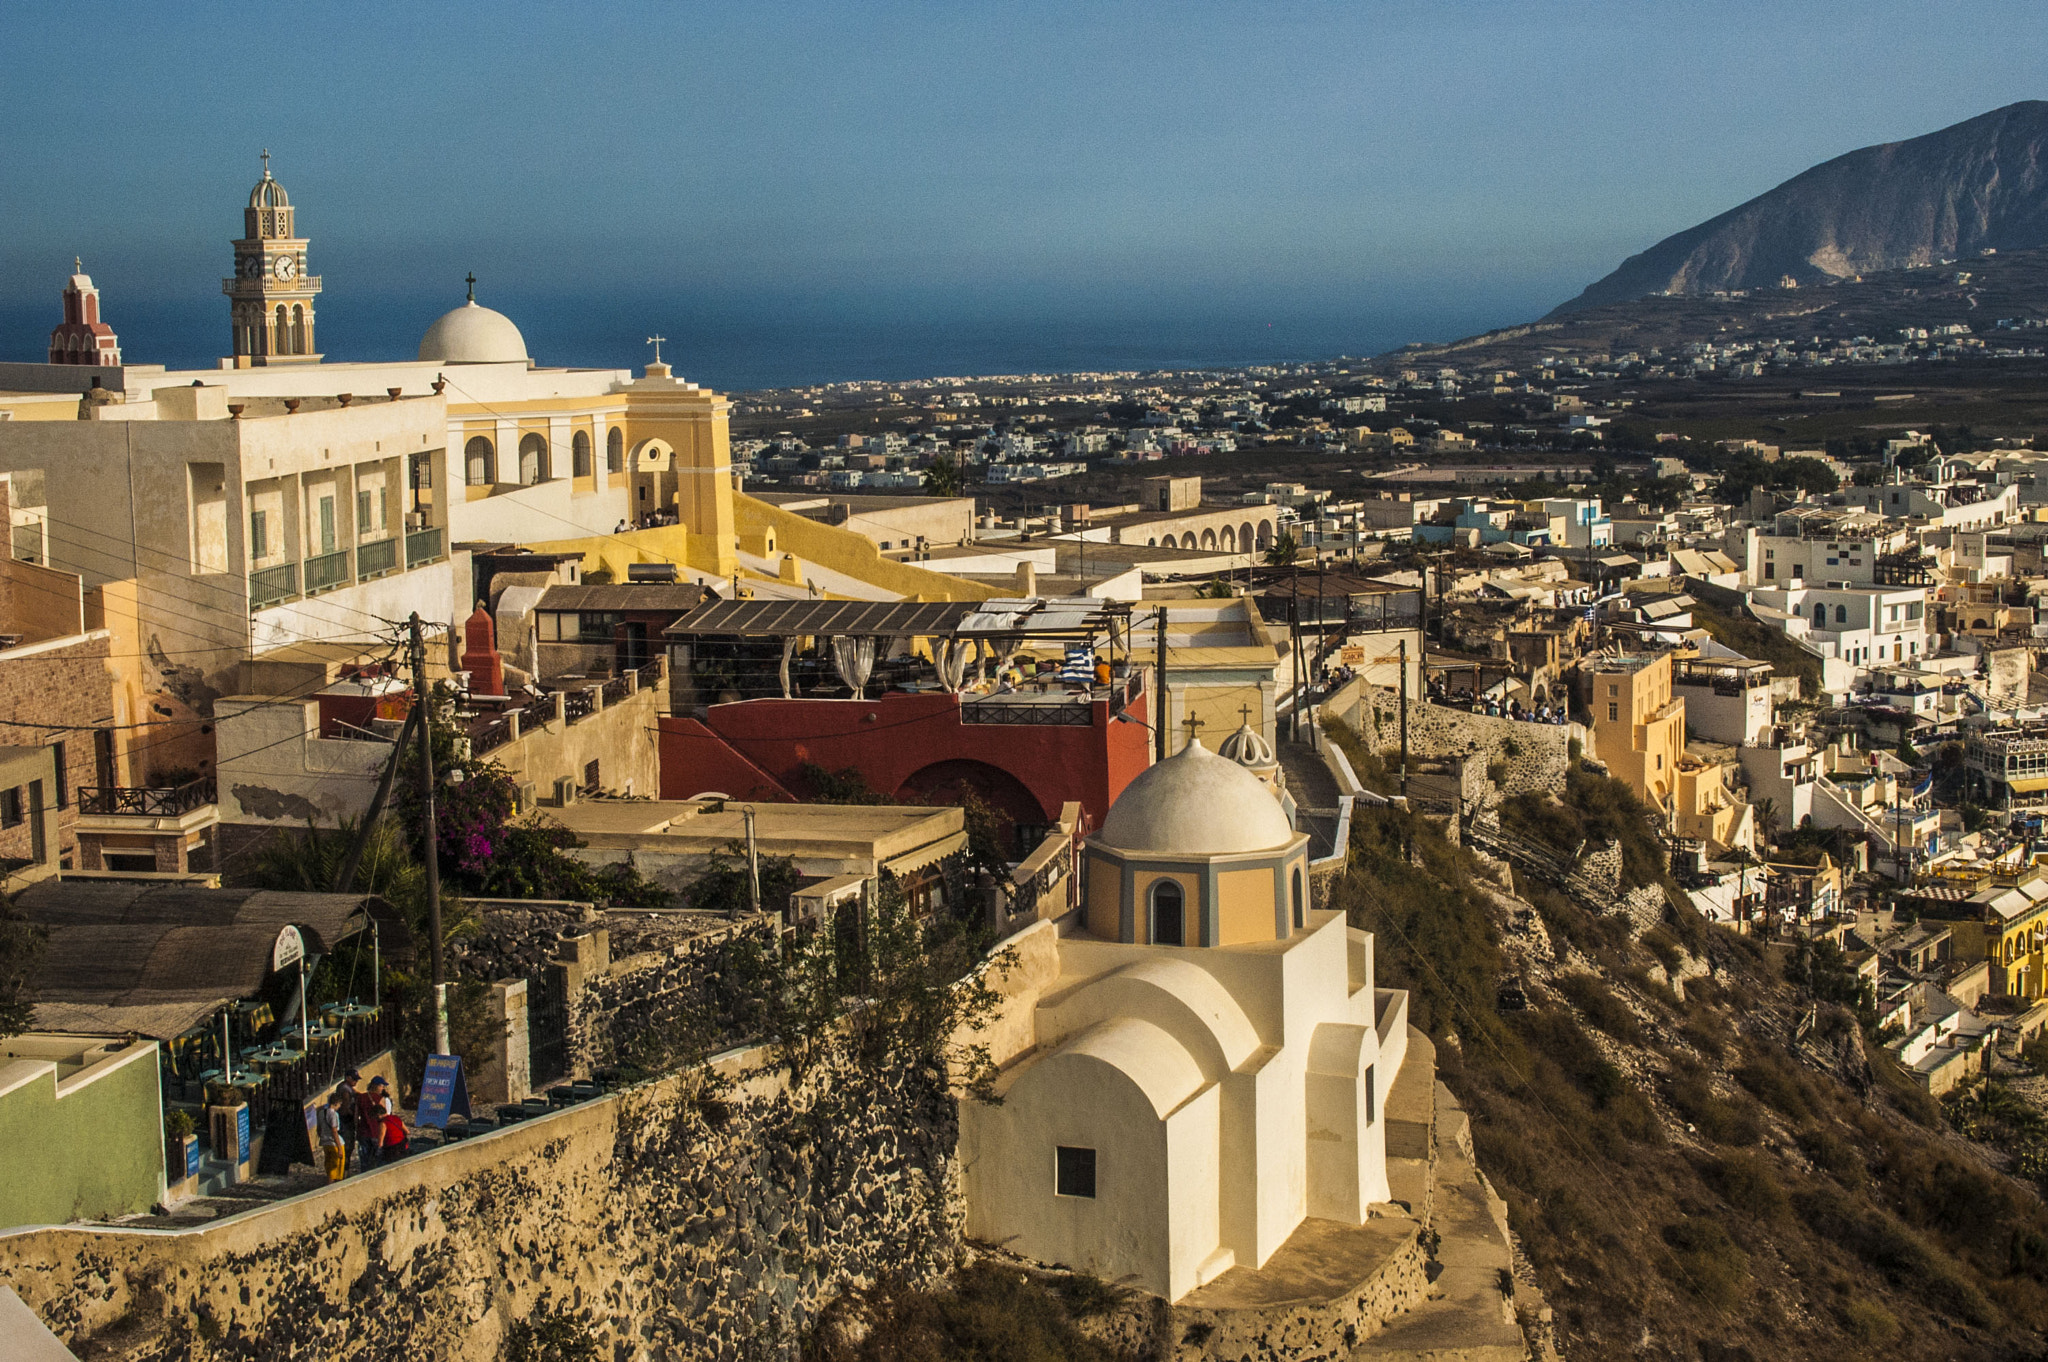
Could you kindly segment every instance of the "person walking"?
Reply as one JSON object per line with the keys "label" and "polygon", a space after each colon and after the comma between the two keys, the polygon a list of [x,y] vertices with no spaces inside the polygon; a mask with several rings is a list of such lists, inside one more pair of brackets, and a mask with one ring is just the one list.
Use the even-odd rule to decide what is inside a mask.
{"label": "person walking", "polygon": [[366,1172],[381,1163],[381,1149],[383,1141],[383,1094],[389,1083],[379,1075],[371,1080],[368,1090],[359,1094],[357,1100],[357,1128],[356,1133],[359,1171]]}
{"label": "person walking", "polygon": [[361,1159],[356,1152],[359,1144],[360,1072],[354,1069],[348,1069],[337,1089],[345,1097],[339,1123],[345,1146],[350,1153],[350,1160],[360,1171]]}
{"label": "person walking", "polygon": [[341,1181],[346,1174],[348,1151],[341,1127],[342,1112],[347,1100],[343,1087],[336,1087],[316,1113],[316,1127],[319,1144],[329,1182]]}

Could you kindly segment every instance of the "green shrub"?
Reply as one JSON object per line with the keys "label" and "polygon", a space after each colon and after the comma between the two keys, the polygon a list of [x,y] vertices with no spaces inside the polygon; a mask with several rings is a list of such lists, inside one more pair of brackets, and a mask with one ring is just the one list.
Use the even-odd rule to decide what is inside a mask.
{"label": "green shrub", "polygon": [[1644,933],[1639,942],[1653,954],[1669,975],[1675,978],[1683,963],[1683,956],[1679,944],[1665,927],[1659,926]]}
{"label": "green shrub", "polygon": [[1799,1077],[1787,1062],[1778,1056],[1760,1052],[1734,1071],[1735,1079],[1755,1097],[1783,1115],[1794,1120],[1805,1119],[1811,1112],[1804,1088]]}
{"label": "green shrub", "polygon": [[1798,1133],[1797,1140],[1801,1149],[1817,1168],[1842,1185],[1851,1189],[1859,1189],[1869,1181],[1869,1171],[1862,1156],[1852,1144],[1826,1128],[1809,1128]]}
{"label": "green shrub", "polygon": [[1113,1309],[1123,1294],[1093,1278],[1050,1279],[984,1260],[957,1272],[950,1281],[927,1289],[888,1281],[865,1293],[840,1297],[822,1312],[803,1349],[804,1362],[943,1362],[963,1358],[1014,1358],[1037,1362],[1120,1362],[1117,1352],[1082,1333],[1074,1320]]}
{"label": "green shrub", "polygon": [[1970,1274],[1947,1254],[1879,1208],[1850,1200],[1837,1190],[1824,1186],[1793,1196],[1793,1205],[1815,1235],[1852,1253],[1885,1275],[1894,1285],[1920,1295],[1931,1305],[1975,1327],[1987,1328],[2001,1322],[2001,1315]]}
{"label": "green shrub", "polygon": [[1837,1316],[1845,1333],[1862,1345],[1875,1348],[1889,1345],[1897,1340],[1901,1332],[1897,1319],[1879,1303],[1860,1296],[1852,1296],[1837,1309]]}
{"label": "green shrub", "polygon": [[1683,1062],[1667,1080],[1664,1092],[1673,1107],[1702,1135],[1718,1144],[1731,1145],[1754,1145],[1761,1139],[1762,1130],[1753,1105],[1743,1099],[1725,1098],[1714,1092],[1708,1075],[1695,1064]]}
{"label": "green shrub", "polygon": [[1769,1161],[1754,1153],[1738,1152],[1724,1155],[1707,1163],[1702,1169],[1702,1177],[1731,1208],[1760,1220],[1775,1220],[1784,1213],[1788,1204],[1786,1196],[1772,1173]]}
{"label": "green shrub", "polygon": [[1749,1259],[1717,1222],[1699,1217],[1691,1217],[1666,1227],[1663,1236],[1672,1260],[1666,1272],[1674,1281],[1715,1309],[1730,1310],[1747,1295],[1750,1281]]}
{"label": "green shrub", "polygon": [[1557,979],[1556,985],[1586,1017],[1597,1028],[1623,1043],[1640,1044],[1642,1040],[1641,1025],[1626,1003],[1601,980],[1589,974],[1569,974]]}

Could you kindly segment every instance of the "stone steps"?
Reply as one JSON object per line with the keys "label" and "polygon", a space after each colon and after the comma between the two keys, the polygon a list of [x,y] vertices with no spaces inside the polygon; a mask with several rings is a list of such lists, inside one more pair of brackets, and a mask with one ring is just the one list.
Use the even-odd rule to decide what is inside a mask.
{"label": "stone steps", "polygon": [[1512,1251],[1508,1239],[1505,1207],[1473,1164],[1469,1117],[1444,1085],[1433,1081],[1431,1094],[1434,1117],[1433,1159],[1427,1163],[1429,1226],[1438,1236],[1432,1263],[1437,1270],[1424,1300],[1352,1350],[1353,1362],[1525,1362],[1530,1351],[1515,1317],[1512,1299]]}

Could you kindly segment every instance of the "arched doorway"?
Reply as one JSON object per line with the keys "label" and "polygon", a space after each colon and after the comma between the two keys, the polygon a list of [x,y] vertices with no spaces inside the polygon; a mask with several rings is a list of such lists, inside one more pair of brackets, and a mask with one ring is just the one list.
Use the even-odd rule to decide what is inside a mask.
{"label": "arched doorway", "polygon": [[1181,547],[1186,550],[1194,550],[1198,547],[1196,537],[1192,531],[1182,534],[1181,541]]}
{"label": "arched doorway", "polygon": [[1153,884],[1150,896],[1150,941],[1156,945],[1180,946],[1185,944],[1185,894],[1178,882],[1170,879],[1160,879]]}
{"label": "arched doorway", "polygon": [[1268,520],[1262,520],[1257,523],[1256,545],[1261,550],[1269,549],[1273,546],[1274,532],[1273,522]]}
{"label": "arched doorway", "polygon": [[1214,529],[1205,529],[1201,535],[1200,547],[1204,550],[1213,551],[1217,548],[1217,539]]}
{"label": "arched doorway", "polygon": [[547,479],[546,439],[537,433],[530,433],[521,438],[519,449],[519,479],[522,485],[535,485]]}
{"label": "arched doorway", "polygon": [[466,484],[473,486],[485,486],[495,481],[493,444],[488,438],[481,436],[470,437],[465,446]]}
{"label": "arched doorway", "polygon": [[1220,545],[1225,552],[1231,552],[1235,550],[1237,542],[1237,537],[1235,529],[1226,525],[1221,532]]}
{"label": "arched doorway", "polygon": [[1237,542],[1238,548],[1246,552],[1252,551],[1255,543],[1254,529],[1250,522],[1244,522],[1239,528]]}
{"label": "arched doorway", "polygon": [[950,759],[929,764],[904,779],[895,797],[909,803],[962,806],[968,810],[970,836],[984,813],[992,822],[997,842],[1005,858],[1019,859],[1037,846],[1051,821],[1037,797],[1017,777],[999,767],[972,759]]}

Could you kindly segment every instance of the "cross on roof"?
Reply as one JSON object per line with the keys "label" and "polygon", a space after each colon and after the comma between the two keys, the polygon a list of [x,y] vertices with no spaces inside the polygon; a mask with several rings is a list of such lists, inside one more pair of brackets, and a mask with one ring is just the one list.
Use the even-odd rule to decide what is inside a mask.
{"label": "cross on roof", "polygon": [[646,343],[655,347],[654,362],[658,364],[662,362],[661,357],[660,346],[669,338],[659,335],[647,337]]}
{"label": "cross on roof", "polygon": [[468,290],[467,297],[467,301],[474,303],[474,285],[477,279],[472,272],[467,274],[465,280]]}
{"label": "cross on roof", "polygon": [[1190,716],[1182,721],[1182,726],[1187,728],[1189,741],[1193,742],[1196,737],[1196,729],[1205,725],[1205,721],[1197,717]]}
{"label": "cross on roof", "polygon": [[271,154],[266,147],[260,153],[263,164],[263,174],[265,179],[270,178],[270,172],[269,163]]}
{"label": "cross on roof", "polygon": [[1251,711],[1249,704],[1244,704],[1240,706],[1241,718],[1245,726],[1249,727],[1249,715]]}

